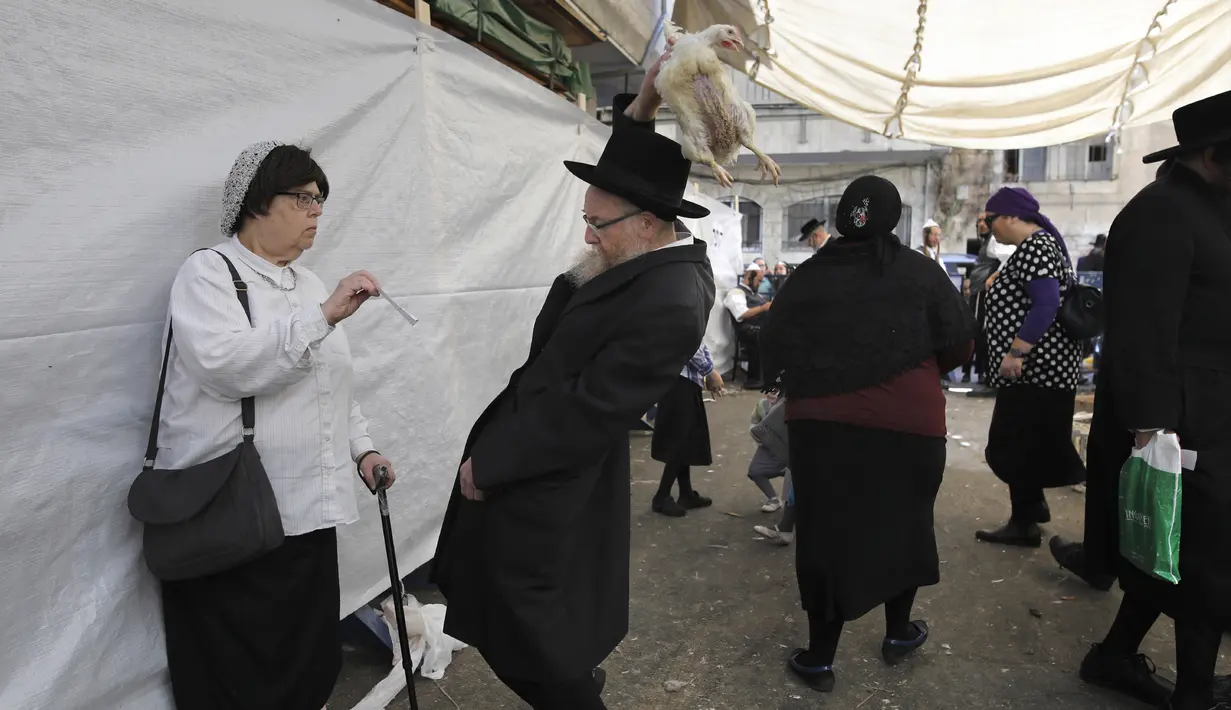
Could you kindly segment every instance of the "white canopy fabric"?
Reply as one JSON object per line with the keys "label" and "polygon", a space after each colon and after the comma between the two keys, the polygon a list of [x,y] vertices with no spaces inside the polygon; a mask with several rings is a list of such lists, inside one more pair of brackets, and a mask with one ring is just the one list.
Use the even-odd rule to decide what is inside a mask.
{"label": "white canopy fabric", "polygon": [[716,23],[736,24],[747,34],[751,51],[742,58],[726,57],[760,84],[810,108],[840,120],[884,135],[951,147],[1001,149],[1054,145],[1106,134],[1123,125],[1142,125],[1167,119],[1181,105],[1231,89],[1231,0],[1032,0],[1028,4],[994,0],[676,0],[674,20],[692,32]]}

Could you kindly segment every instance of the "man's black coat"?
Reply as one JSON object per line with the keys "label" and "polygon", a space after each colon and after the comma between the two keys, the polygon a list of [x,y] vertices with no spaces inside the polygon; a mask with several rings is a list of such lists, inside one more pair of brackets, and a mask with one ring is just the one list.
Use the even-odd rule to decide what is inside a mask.
{"label": "man's black coat", "polygon": [[[529,357],[473,427],[461,459],[472,458],[475,485],[486,494],[482,502],[466,500],[455,482],[439,539],[433,576],[449,602],[444,631],[478,649],[499,676],[538,681],[571,681],[587,675],[617,646],[628,630],[630,506],[629,430],[637,427],[640,417],[668,390],[701,343],[716,293],[704,241],[659,249],[613,268],[576,290],[562,275],[556,280],[534,325]],[[616,130],[653,128],[642,124]]]}
{"label": "man's black coat", "polygon": [[[1086,554],[1094,570],[1120,574],[1123,588],[1173,617],[1187,613],[1231,624],[1231,200],[1189,169],[1179,165],[1136,195],[1116,218],[1109,232],[1104,273],[1106,328],[1088,451],[1088,487],[1086,501]],[[1139,572],[1120,557],[1118,538],[1118,485],[1120,468],[1131,454],[1132,429],[1170,428],[1178,432],[1182,447],[1197,451],[1197,470],[1183,474],[1180,564],[1182,582],[1175,586]]]}

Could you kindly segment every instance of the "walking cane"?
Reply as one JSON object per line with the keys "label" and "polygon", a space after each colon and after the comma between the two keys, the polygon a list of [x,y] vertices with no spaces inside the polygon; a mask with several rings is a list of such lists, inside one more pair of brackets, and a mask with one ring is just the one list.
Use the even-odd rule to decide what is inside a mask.
{"label": "walking cane", "polygon": [[375,489],[380,513],[392,591],[394,596],[394,607],[401,652],[402,664],[405,674],[410,710],[418,710],[414,679],[414,666],[410,650],[403,604],[404,596],[400,576],[398,572],[386,491],[386,484],[389,471],[385,465],[377,465],[373,471]]}

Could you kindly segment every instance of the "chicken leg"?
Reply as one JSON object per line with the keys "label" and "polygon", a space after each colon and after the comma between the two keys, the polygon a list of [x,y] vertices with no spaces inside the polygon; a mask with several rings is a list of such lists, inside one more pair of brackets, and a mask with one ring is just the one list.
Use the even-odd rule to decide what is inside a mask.
{"label": "chicken leg", "polygon": [[758,171],[762,176],[769,175],[773,180],[775,186],[779,184],[780,166],[767,155],[754,146],[746,143],[746,147],[758,158]]}
{"label": "chicken leg", "polygon": [[730,173],[724,168],[711,158],[711,159],[704,162],[711,168],[716,179],[721,186],[730,188],[733,184],[733,179]]}

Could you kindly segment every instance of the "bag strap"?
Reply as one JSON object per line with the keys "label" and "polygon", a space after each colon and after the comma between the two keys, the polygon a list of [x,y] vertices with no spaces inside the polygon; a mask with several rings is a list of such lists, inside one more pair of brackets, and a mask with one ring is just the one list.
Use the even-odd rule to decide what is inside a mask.
{"label": "bag strap", "polygon": [[[148,442],[142,470],[152,470],[155,464],[162,403],[164,394],[170,351],[173,334],[173,324],[169,318],[168,330]],[[213,249],[197,249],[194,253],[206,250],[213,251],[223,259],[230,273],[237,297],[250,324],[252,320],[246,282],[242,280],[234,265],[224,254]],[[241,418],[244,440],[250,442],[254,439],[255,415],[255,405],[253,396],[241,399]]]}

